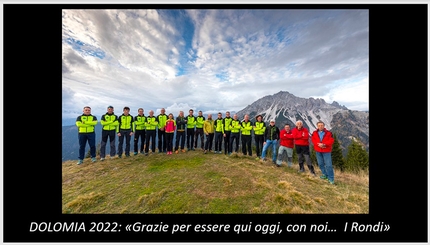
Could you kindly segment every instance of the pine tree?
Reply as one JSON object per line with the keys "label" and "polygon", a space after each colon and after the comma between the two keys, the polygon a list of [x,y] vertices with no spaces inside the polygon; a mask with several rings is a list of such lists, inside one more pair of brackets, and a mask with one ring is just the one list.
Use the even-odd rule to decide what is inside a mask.
{"label": "pine tree", "polygon": [[364,149],[359,143],[354,140],[353,140],[351,144],[349,145],[346,160],[346,169],[353,171],[365,170],[369,167],[368,155],[366,151]]}
{"label": "pine tree", "polygon": [[331,151],[332,161],[333,167],[339,169],[343,172],[345,168],[345,161],[343,156],[341,147],[336,135],[334,133],[334,143],[332,147],[332,153]]}

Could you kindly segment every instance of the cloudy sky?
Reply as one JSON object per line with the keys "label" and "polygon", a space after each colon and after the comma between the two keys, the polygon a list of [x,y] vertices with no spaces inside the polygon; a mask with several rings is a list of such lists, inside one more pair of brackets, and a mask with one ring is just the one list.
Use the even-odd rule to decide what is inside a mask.
{"label": "cloudy sky", "polygon": [[238,111],[260,98],[284,90],[302,98],[321,98],[330,103],[335,101],[351,110],[369,110],[369,12],[365,9],[325,10],[251,9],[236,10],[224,9],[111,9],[105,10],[63,9],[62,14],[62,118],[77,118],[85,105],[91,106],[93,114],[99,117],[105,113],[108,105],[114,106],[116,115],[121,115],[123,106],[130,106],[132,116],[136,115],[139,107],[144,108],[146,116],[151,109],[158,113],[162,107],[176,116],[179,110],[202,110],[204,114],[229,111]]}

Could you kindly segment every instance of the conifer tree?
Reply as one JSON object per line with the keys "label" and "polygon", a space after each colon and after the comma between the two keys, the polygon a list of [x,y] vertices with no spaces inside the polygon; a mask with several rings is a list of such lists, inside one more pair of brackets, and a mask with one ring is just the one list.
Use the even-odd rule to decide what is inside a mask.
{"label": "conifer tree", "polygon": [[346,168],[349,170],[354,171],[365,170],[367,169],[369,164],[368,159],[368,154],[360,144],[354,140],[353,140],[351,144],[348,146],[348,150],[346,160]]}
{"label": "conifer tree", "polygon": [[342,148],[341,150],[340,144],[337,138],[336,134],[333,134],[334,138],[334,143],[332,147],[332,153],[331,151],[332,161],[333,167],[339,169],[343,172],[345,167],[345,160],[342,153]]}

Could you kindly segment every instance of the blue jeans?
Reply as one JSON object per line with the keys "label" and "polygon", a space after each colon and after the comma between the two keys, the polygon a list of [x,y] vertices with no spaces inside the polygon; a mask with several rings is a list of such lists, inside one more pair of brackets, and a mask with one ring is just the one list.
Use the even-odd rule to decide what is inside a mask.
{"label": "blue jeans", "polygon": [[319,167],[323,175],[327,176],[328,179],[332,181],[334,181],[334,172],[332,164],[331,152],[326,153],[316,152],[316,156]]}
{"label": "blue jeans", "polygon": [[277,145],[277,139],[273,140],[266,140],[266,144],[264,144],[262,153],[261,157],[264,159],[266,156],[267,151],[271,144],[272,146],[272,161],[276,161],[277,153],[277,149],[276,151]]}
{"label": "blue jeans", "polygon": [[90,152],[91,158],[97,157],[96,156],[96,148],[95,144],[96,140],[96,136],[95,133],[80,133],[79,135],[78,133],[79,147],[79,159],[82,160],[84,159],[85,153],[85,148],[87,141],[90,147]]}
{"label": "blue jeans", "polygon": [[284,146],[280,145],[279,149],[278,150],[278,158],[276,162],[279,165],[281,165],[284,158],[284,155],[287,155],[287,162],[289,167],[292,167],[292,160],[293,152],[293,148],[291,148]]}

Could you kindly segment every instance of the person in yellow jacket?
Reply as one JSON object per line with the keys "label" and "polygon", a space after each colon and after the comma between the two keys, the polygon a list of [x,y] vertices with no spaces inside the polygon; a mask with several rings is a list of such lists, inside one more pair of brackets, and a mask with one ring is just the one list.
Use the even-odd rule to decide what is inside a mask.
{"label": "person in yellow jacket", "polygon": [[247,113],[244,117],[244,119],[241,123],[241,133],[242,147],[242,151],[243,155],[247,155],[247,151],[249,156],[252,156],[252,152],[251,143],[252,140],[251,136],[251,132],[253,129],[253,125],[251,121],[249,120],[249,116]]}
{"label": "person in yellow jacket", "polygon": [[107,108],[107,112],[103,115],[102,116],[100,122],[102,126],[102,133],[100,149],[100,160],[103,161],[105,160],[106,152],[106,146],[108,138],[109,138],[110,144],[110,157],[113,158],[116,154],[115,137],[116,139],[116,131],[119,124],[117,116],[114,113],[114,107],[112,106],[108,106]]}
{"label": "person in yellow jacket", "polygon": [[262,115],[257,115],[256,118],[256,122],[255,122],[253,127],[254,133],[254,139],[256,146],[256,153],[257,157],[256,160],[259,160],[262,152],[264,141],[265,143],[265,135],[266,125],[264,121],[262,119]]}
{"label": "person in yellow jacket", "polygon": [[200,139],[201,145],[201,149],[204,150],[204,133],[203,126],[205,121],[205,117],[203,115],[202,110],[198,111],[198,115],[196,118],[196,125],[194,141],[194,148],[197,148],[198,142],[199,137]]}
{"label": "person in yellow jacket", "polygon": [[165,124],[168,118],[168,117],[165,113],[165,109],[163,108],[162,107],[161,112],[157,117],[158,127],[158,153],[167,153],[167,147],[165,129]]}
{"label": "person in yellow jacket", "polygon": [[224,134],[223,133],[224,141],[224,154],[230,153],[228,154],[231,155],[231,152],[229,151],[230,147],[230,143],[231,127],[231,123],[233,119],[233,118],[230,117],[230,112],[228,111],[227,110],[225,118],[223,118],[223,122]]}
{"label": "person in yellow jacket", "polygon": [[134,151],[134,155],[138,155],[139,145],[139,138],[140,140],[140,153],[144,155],[144,149],[146,137],[145,122],[146,124],[146,117],[144,114],[144,109],[139,107],[138,111],[138,115],[134,117],[133,128],[134,126]]}
{"label": "person in yellow jacket", "polygon": [[117,133],[119,138],[118,151],[118,157],[121,158],[122,156],[123,151],[124,137],[125,139],[125,155],[126,157],[130,157],[130,145],[131,137],[133,134],[133,120],[134,120],[133,116],[129,114],[130,108],[126,106],[126,107],[123,108],[123,113],[122,115],[118,117],[118,120],[119,124],[117,128]]}
{"label": "person in yellow jacket", "polygon": [[149,115],[146,119],[145,128],[146,126],[146,140],[145,155],[148,156],[148,155],[150,144],[151,141],[151,147],[152,153],[155,153],[155,149],[156,143],[155,144],[156,134],[156,129],[158,125],[157,117],[154,116],[154,111],[152,110],[149,111]]}
{"label": "person in yellow jacket", "polygon": [[231,131],[229,147],[229,155],[231,155],[233,150],[233,142],[235,142],[235,150],[234,148],[235,153],[238,153],[239,149],[239,143],[240,135],[241,123],[238,119],[237,113],[233,115],[233,119],[231,122]]}
{"label": "person in yellow jacket", "polygon": [[186,138],[187,138],[186,142],[188,151],[193,150],[195,150],[194,147],[195,128],[196,124],[196,118],[193,114],[193,109],[189,109],[189,114],[186,119],[187,121]]}
{"label": "person in yellow jacket", "polygon": [[79,160],[77,164],[79,165],[83,163],[85,152],[85,147],[88,141],[90,149],[91,161],[96,163],[96,146],[95,141],[96,143],[95,125],[97,125],[97,118],[91,114],[91,109],[88,105],[83,108],[83,114],[77,117],[76,121],[76,125],[78,128],[79,152],[79,157],[78,155]]}
{"label": "person in yellow jacket", "polygon": [[204,154],[205,154],[209,151],[210,153],[212,149],[212,143],[213,143],[215,127],[214,126],[214,121],[212,118],[212,114],[208,114],[207,118],[204,123],[203,128],[204,133],[206,136],[206,138]]}
{"label": "person in yellow jacket", "polygon": [[215,149],[214,153],[217,154],[217,153],[220,154],[222,153],[222,144],[224,131],[224,127],[223,121],[222,114],[220,111],[218,114],[218,118],[214,121],[215,133]]}

